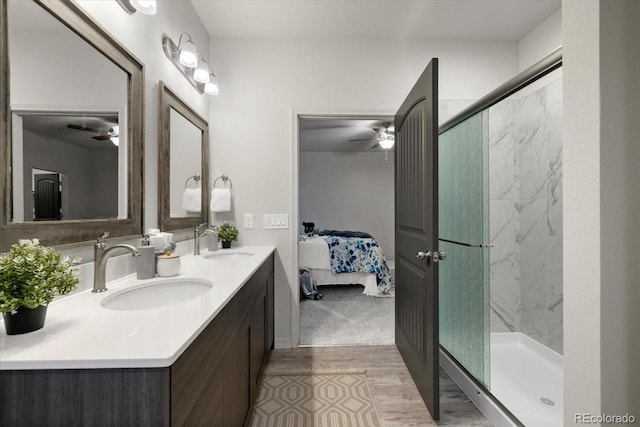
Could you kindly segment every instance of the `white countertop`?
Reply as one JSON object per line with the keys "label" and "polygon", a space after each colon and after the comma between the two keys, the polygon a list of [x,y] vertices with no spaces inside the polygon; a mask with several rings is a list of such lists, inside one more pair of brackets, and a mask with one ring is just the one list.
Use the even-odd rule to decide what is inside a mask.
{"label": "white countertop", "polygon": [[181,274],[175,278],[195,278],[208,280],[213,283],[212,289],[201,296],[174,305],[135,311],[119,311],[102,308],[101,301],[120,290],[157,279],[137,280],[135,274],[107,283],[108,291],[96,294],[89,290],[51,303],[48,308],[44,328],[30,333],[7,336],[4,327],[4,322],[0,322],[0,370],[6,370],[167,367],[174,363],[183,352],[275,250],[273,246],[260,247],[243,247],[221,250],[219,252],[251,252],[254,256],[214,261],[199,256],[185,255],[181,256]]}

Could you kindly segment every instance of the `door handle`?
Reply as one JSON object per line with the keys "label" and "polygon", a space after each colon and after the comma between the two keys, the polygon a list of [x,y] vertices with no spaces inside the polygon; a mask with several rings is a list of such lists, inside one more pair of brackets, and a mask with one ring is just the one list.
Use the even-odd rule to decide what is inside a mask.
{"label": "door handle", "polygon": [[424,260],[426,259],[428,261],[432,260],[434,262],[438,262],[447,258],[448,254],[444,251],[432,251],[434,252],[429,251],[423,252],[425,251],[418,251],[416,257],[420,260]]}

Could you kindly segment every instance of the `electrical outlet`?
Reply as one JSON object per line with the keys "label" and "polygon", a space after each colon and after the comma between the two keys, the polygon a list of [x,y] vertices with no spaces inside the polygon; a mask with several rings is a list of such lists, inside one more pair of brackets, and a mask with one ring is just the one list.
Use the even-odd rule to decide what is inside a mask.
{"label": "electrical outlet", "polygon": [[244,214],[244,228],[247,229],[253,229],[254,225],[254,218],[253,214]]}

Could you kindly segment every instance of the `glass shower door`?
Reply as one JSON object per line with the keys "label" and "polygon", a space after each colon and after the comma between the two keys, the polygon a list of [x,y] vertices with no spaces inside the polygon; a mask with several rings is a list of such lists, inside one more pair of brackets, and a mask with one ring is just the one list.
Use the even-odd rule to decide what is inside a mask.
{"label": "glass shower door", "polygon": [[488,228],[488,136],[487,115],[484,110],[439,135],[439,250],[447,252],[447,260],[439,264],[440,345],[479,381],[490,388],[489,317],[489,271]]}

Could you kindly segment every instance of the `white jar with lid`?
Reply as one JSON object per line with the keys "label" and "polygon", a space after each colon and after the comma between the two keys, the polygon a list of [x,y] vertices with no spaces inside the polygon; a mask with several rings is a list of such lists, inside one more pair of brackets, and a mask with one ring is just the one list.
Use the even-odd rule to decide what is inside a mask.
{"label": "white jar with lid", "polygon": [[157,256],[157,274],[162,277],[168,277],[178,275],[180,271],[181,266],[180,255],[175,253],[165,253]]}

